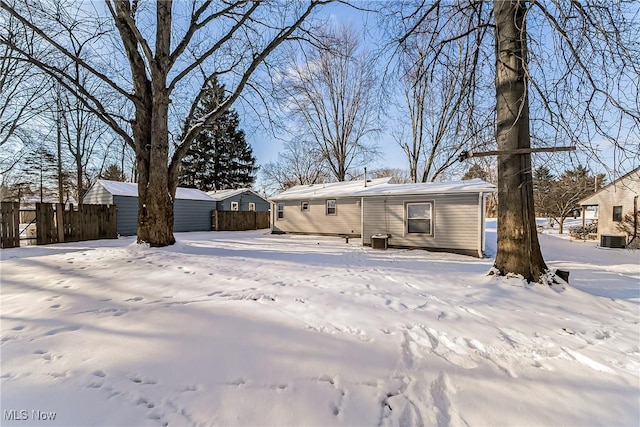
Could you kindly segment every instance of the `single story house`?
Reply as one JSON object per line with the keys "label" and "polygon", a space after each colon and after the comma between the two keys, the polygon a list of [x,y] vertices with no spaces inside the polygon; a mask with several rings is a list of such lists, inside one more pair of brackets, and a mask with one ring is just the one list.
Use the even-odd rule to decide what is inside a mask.
{"label": "single story house", "polygon": [[[116,206],[117,233],[121,235],[135,235],[137,231],[138,197],[138,184],[105,180],[98,180],[85,194],[83,202],[87,204],[112,204]],[[174,205],[174,232],[203,231],[211,231],[212,211],[216,209],[216,201],[202,191],[196,189],[177,187]]]}
{"label": "single story house", "polygon": [[[633,236],[621,230],[620,227],[626,214],[632,214],[639,209],[640,183],[640,166],[620,178],[605,186],[595,193],[581,200],[579,203],[583,211],[583,218],[589,219],[584,213],[589,211],[598,213],[596,217],[598,223],[597,230],[597,234],[602,246],[611,246],[608,244],[603,245],[603,241],[602,236],[616,236],[623,237],[625,245],[629,239]],[[614,246],[624,246],[618,243]],[[619,242],[620,239],[612,239]]]}
{"label": "single story house", "polygon": [[253,190],[248,188],[242,188],[238,189],[221,190],[206,192],[210,197],[216,201],[216,210],[221,211],[250,211],[265,212],[270,210],[270,202],[265,198],[261,196]]}
{"label": "single story house", "polygon": [[356,181],[296,186],[272,198],[272,232],[348,236],[361,237],[364,246],[372,245],[374,239],[383,237],[388,247],[421,248],[429,250],[459,253],[482,257],[485,246],[485,196],[496,191],[494,185],[478,179],[463,181],[440,183],[390,184],[388,178],[365,181]]}

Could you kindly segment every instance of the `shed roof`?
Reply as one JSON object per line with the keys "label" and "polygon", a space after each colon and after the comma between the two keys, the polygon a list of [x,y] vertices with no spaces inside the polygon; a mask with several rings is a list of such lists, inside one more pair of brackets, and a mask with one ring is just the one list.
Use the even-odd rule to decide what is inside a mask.
{"label": "shed roof", "polygon": [[312,199],[336,197],[365,197],[387,195],[413,195],[461,192],[473,193],[490,192],[496,192],[496,186],[479,179],[434,183],[389,184],[390,178],[381,178],[368,181],[366,188],[363,181],[355,181],[297,186],[287,190],[272,198],[273,201],[286,200]]}
{"label": "shed roof", "polygon": [[[138,197],[138,185],[134,183],[104,180],[98,180],[98,183],[104,187],[110,194],[117,196],[121,196]],[[213,199],[205,193],[197,189],[178,187],[176,191],[176,199],[193,200],[213,201]]]}
{"label": "shed roof", "polygon": [[246,192],[251,193],[257,196],[266,200],[265,198],[261,196],[253,190],[249,188],[241,188],[237,189],[230,189],[222,190],[210,191],[205,194],[209,195],[212,198],[217,201],[221,201],[226,199]]}

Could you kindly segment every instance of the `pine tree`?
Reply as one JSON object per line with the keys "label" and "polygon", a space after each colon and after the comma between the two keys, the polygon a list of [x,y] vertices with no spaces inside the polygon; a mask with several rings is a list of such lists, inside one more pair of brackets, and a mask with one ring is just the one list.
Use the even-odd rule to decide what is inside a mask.
{"label": "pine tree", "polygon": [[126,178],[121,168],[117,164],[111,163],[113,164],[108,165],[106,169],[100,174],[100,178],[102,179],[114,181],[118,181],[125,182]]}
{"label": "pine tree", "polygon": [[55,189],[57,180],[57,161],[56,157],[46,145],[40,144],[33,149],[27,156],[24,162],[24,183],[33,189],[38,189],[35,193],[37,200],[41,201],[53,197],[56,193]]}
{"label": "pine tree", "polygon": [[[251,147],[247,144],[244,133],[239,127],[239,116],[235,110],[228,110],[219,118],[204,129],[198,136],[187,153],[182,162],[179,185],[189,187],[193,187],[205,191],[250,187],[254,182],[257,169]],[[206,91],[193,115],[192,120],[185,123],[185,133],[191,122],[214,110],[224,98],[224,86],[218,83],[214,77],[209,83]]]}

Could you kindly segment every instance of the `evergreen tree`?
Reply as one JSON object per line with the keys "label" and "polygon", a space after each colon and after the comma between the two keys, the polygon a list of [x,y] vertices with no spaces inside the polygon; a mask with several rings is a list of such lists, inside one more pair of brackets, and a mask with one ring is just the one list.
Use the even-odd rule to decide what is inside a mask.
{"label": "evergreen tree", "polygon": [[490,175],[480,164],[474,163],[465,173],[462,178],[464,180],[469,180],[478,178],[488,182],[490,181]]}
{"label": "evergreen tree", "polygon": [[[228,110],[216,120],[206,127],[196,138],[182,161],[179,185],[189,187],[193,187],[205,191],[250,187],[254,182],[257,169],[251,147],[246,142],[244,133],[239,127],[239,116],[235,110]],[[208,82],[208,86],[196,110],[190,120],[185,123],[185,133],[192,123],[196,121],[201,117],[217,108],[224,98],[224,86],[218,83],[215,77]]]}
{"label": "evergreen tree", "polygon": [[540,166],[534,170],[533,176],[534,202],[536,216],[541,217],[549,217],[551,210],[550,204],[553,196],[552,193],[552,187],[555,182],[555,178],[548,167],[544,166]]}
{"label": "evergreen tree", "polygon": [[106,169],[100,174],[100,179],[104,179],[107,180],[125,182],[126,178],[121,168],[117,164],[111,163],[113,164],[108,165]]}
{"label": "evergreen tree", "polygon": [[23,180],[26,185],[33,189],[37,189],[35,192],[36,200],[43,201],[56,195],[57,169],[57,160],[55,155],[44,144],[40,144],[32,151],[28,154],[24,162],[24,169]]}

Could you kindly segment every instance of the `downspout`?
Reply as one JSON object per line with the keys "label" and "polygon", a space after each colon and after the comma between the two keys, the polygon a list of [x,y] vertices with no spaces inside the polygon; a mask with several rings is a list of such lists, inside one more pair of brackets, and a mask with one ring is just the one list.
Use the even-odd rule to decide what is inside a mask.
{"label": "downspout", "polygon": [[361,217],[361,234],[361,245],[364,246],[364,238],[365,234],[364,223],[364,197],[360,197],[360,207],[361,213],[360,211]]}
{"label": "downspout", "polygon": [[485,237],[484,214],[483,209],[484,193],[479,191],[478,207],[479,205],[478,216],[478,222],[479,226],[478,228],[479,232],[478,245],[479,243],[478,250],[478,257],[483,259],[484,254],[483,254],[485,247],[485,241],[484,243]]}
{"label": "downspout", "polygon": [[638,228],[639,224],[638,223],[638,196],[637,194],[634,198],[633,220],[634,228],[633,236],[630,242],[628,243],[630,244],[635,241],[638,237]]}
{"label": "downspout", "polygon": [[582,210],[582,229],[583,241],[586,241],[587,236],[586,229],[586,221],[585,217],[586,213],[586,208],[583,204],[583,206],[581,206]]}

